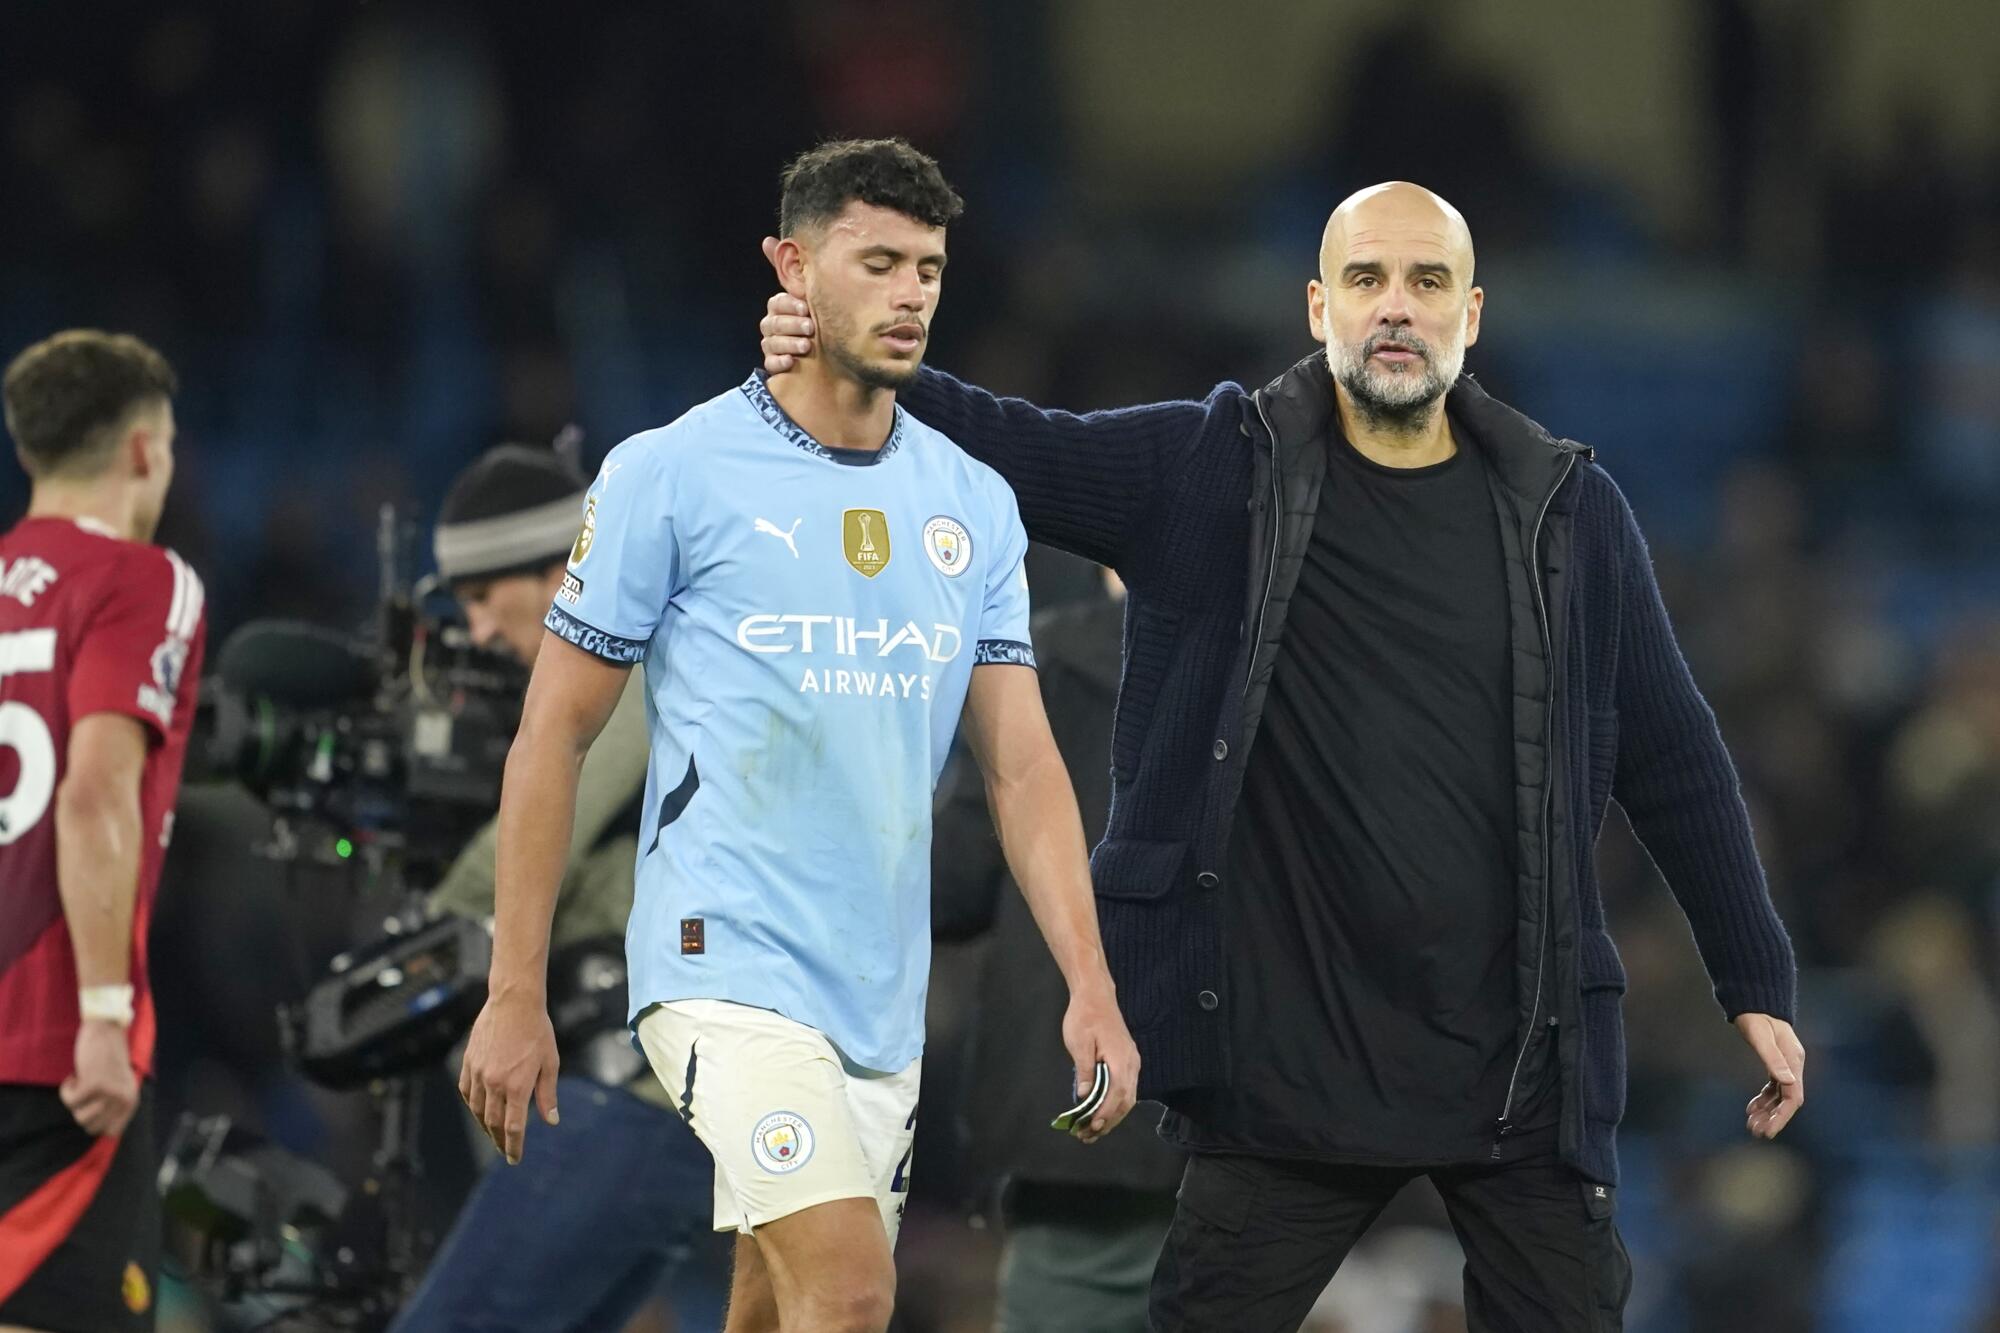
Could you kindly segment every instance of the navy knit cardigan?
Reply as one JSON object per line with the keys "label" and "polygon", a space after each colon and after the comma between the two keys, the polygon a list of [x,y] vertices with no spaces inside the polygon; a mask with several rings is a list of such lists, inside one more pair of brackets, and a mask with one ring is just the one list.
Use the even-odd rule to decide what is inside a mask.
{"label": "navy knit cardigan", "polygon": [[[1205,398],[1074,415],[995,395],[928,368],[899,397],[905,408],[999,471],[1013,487],[1030,537],[1117,569],[1129,584],[1124,667],[1113,735],[1113,812],[1092,864],[1107,955],[1144,1062],[1141,1092],[1173,1102],[1177,1091],[1220,1083],[1229,1077],[1227,1018],[1216,997],[1223,973],[1218,890],[1237,787],[1219,760],[1242,730],[1247,628],[1257,620],[1249,539],[1262,423],[1245,389],[1222,383]],[[1683,908],[1724,1013],[1761,1012],[1790,1021],[1797,983],[1790,941],[1769,900],[1733,764],[1674,639],[1639,529],[1623,496],[1600,466],[1580,461],[1549,507],[1549,523],[1569,525],[1562,661],[1554,692],[1559,715],[1555,833],[1563,909],[1552,930],[1565,1082],[1564,1156],[1593,1179],[1616,1182],[1615,1129],[1625,1110],[1624,970],[1606,930],[1593,849],[1609,798],[1616,797]],[[1541,427],[1493,400],[1468,376],[1451,392],[1450,407],[1486,447],[1556,448]]]}

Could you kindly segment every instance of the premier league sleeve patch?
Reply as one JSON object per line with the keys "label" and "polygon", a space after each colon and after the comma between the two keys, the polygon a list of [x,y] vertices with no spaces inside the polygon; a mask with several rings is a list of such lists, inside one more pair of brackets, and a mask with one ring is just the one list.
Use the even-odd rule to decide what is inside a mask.
{"label": "premier league sleeve patch", "polygon": [[758,1122],[752,1133],[752,1154],[758,1165],[771,1174],[784,1175],[796,1171],[809,1161],[814,1151],[814,1134],[804,1117],[787,1111],[772,1112]]}
{"label": "premier league sleeve patch", "polygon": [[582,523],[573,545],[569,562],[572,568],[581,564],[588,556],[594,543],[597,527],[597,494],[587,496]]}

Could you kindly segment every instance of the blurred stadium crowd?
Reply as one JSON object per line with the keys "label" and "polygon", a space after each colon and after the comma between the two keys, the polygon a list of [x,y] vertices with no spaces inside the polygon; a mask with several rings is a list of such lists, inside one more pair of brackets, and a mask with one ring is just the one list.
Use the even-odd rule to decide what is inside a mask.
{"label": "blurred stadium crowd", "polygon": [[[2000,331],[2000,29],[1987,6],[1668,0],[1630,6],[1630,33],[1566,92],[1542,87],[1547,58],[1468,5],[1383,24],[1346,5],[1148,6],[895,0],[569,8],[332,5],[278,0],[230,12],[189,4],[106,4],[87,26],[59,7],[9,7],[0,71],[0,346],[80,323],[139,332],[180,366],[183,475],[163,533],[208,579],[216,641],[252,615],[353,623],[371,596],[374,511],[390,499],[429,519],[446,479],[487,444],[585,427],[588,456],[743,377],[770,278],[758,255],[780,162],[821,134],[900,132],[938,157],[967,200],[933,361],[990,387],[1076,408],[1200,393],[1218,379],[1263,380],[1309,349],[1301,293],[1327,207],[1361,183],[1414,178],[1459,204],[1478,238],[1487,327],[1468,367],[1556,432],[1592,442],[1646,524],[1678,628],[1743,773],[1777,902],[1798,943],[1813,1102],[1780,1145],[1751,1144],[1740,1125],[1753,1070],[1714,1007],[1682,921],[1616,816],[1602,846],[1612,927],[1630,971],[1631,1085],[1621,1222],[1639,1270],[1633,1330],[2000,1330]],[[238,960],[160,972],[164,1108],[233,1109],[296,1148],[350,1161],[367,1148],[352,1102],[308,1090],[279,1067],[268,1014],[367,912],[333,883],[281,886],[250,862],[220,873],[258,817],[228,794],[199,792],[161,902],[162,958]],[[1391,1333],[1456,1327],[1457,1251],[1439,1211],[1412,1193],[1324,1301],[1324,1331]],[[993,1248],[960,1207],[962,1168],[942,1133],[927,1138],[903,1254],[907,1329],[980,1328]],[[939,968],[927,1105],[951,1096],[950,1044],[980,997]],[[1880,55],[1884,14],[1919,10],[1939,24],[1919,59]],[[1054,557],[1037,567],[1040,604],[1091,594],[1091,572]],[[439,1098],[433,1158],[449,1216],[454,1104]],[[1985,49],[1986,88],[1944,87],[1964,45]],[[1592,125],[1551,130],[1593,88],[1607,99]],[[25,495],[8,472],[0,503],[10,521]]]}

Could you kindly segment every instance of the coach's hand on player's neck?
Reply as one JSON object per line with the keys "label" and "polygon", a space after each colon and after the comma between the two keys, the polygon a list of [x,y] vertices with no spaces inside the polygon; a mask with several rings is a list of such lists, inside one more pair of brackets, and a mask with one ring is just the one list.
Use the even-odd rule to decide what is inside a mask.
{"label": "coach's hand on player's neck", "polygon": [[788,414],[825,446],[879,450],[893,425],[894,393],[917,374],[939,297],[945,261],[945,229],[892,209],[851,200],[830,220],[801,227],[772,246],[771,259],[787,292],[810,305],[816,321],[822,354],[801,363],[800,372],[771,380],[771,391]]}

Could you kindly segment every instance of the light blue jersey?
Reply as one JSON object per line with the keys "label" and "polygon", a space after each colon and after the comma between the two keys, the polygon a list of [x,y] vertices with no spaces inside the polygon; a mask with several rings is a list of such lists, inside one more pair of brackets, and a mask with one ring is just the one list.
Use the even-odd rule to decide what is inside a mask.
{"label": "light blue jersey", "polygon": [[655,1002],[706,997],[768,1008],[825,1032],[855,1065],[898,1071],[921,1053],[930,946],[931,799],[977,663],[1032,664],[1024,534],[1012,492],[997,474],[897,407],[890,437],[879,453],[824,448],[782,411],[759,375],[666,426],[631,437],[611,452],[591,488],[566,579],[545,623],[568,642],[614,662],[644,662],[652,746],[634,906],[627,934],[631,1017]]}

